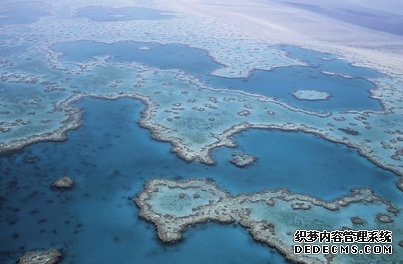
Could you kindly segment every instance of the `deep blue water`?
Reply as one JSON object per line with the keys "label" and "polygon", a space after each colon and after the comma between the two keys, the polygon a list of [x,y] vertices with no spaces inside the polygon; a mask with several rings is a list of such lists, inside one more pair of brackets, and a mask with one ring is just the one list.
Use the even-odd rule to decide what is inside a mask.
{"label": "deep blue water", "polygon": [[0,12],[0,16],[9,16],[6,18],[0,19],[0,25],[4,26],[7,25],[22,24],[26,24],[34,22],[41,17],[49,15],[49,13],[44,10],[43,2],[32,2],[26,1],[28,2],[22,2],[12,3],[5,6],[10,10],[5,12]]}
{"label": "deep blue water", "polygon": [[[148,130],[140,128],[136,122],[140,117],[140,112],[143,106],[140,102],[130,99],[122,99],[114,102],[96,99],[89,99],[79,103],[86,111],[82,128],[68,133],[68,140],[59,143],[49,142],[35,144],[13,154],[0,156],[0,209],[2,213],[0,217],[0,246],[0,263],[15,263],[15,259],[26,251],[38,248],[62,248],[66,254],[65,263],[244,263],[264,263],[271,260],[275,263],[285,263],[283,257],[268,247],[254,242],[248,232],[244,228],[211,224],[191,228],[186,232],[184,241],[175,245],[163,245],[157,238],[154,226],[138,218],[138,210],[131,199],[142,189],[145,181],[154,177],[172,178],[176,177],[209,176],[208,171],[214,167],[193,163],[188,171],[187,163],[170,153],[170,144],[153,141]],[[65,175],[72,177],[76,183],[76,189],[64,192],[50,190],[49,186],[55,179]],[[27,157],[37,156],[38,160],[32,164],[23,162]],[[198,173],[191,173],[196,169]]]}
{"label": "deep blue water", "polygon": [[[380,169],[345,146],[331,143],[309,134],[274,131],[250,130],[235,136],[240,145],[237,149],[220,148],[214,151],[213,156],[218,162],[216,166],[207,166],[197,162],[187,163],[170,152],[170,144],[153,140],[149,131],[138,126],[137,121],[144,106],[139,101],[128,99],[113,101],[94,99],[86,99],[78,103],[85,111],[83,126],[76,130],[68,132],[68,140],[61,142],[45,142],[32,145],[8,155],[0,156],[0,227],[1,263],[14,263],[18,256],[37,248],[63,248],[66,255],[65,263],[285,263],[284,258],[274,250],[253,241],[246,229],[230,225],[208,224],[190,228],[184,235],[184,241],[174,245],[164,245],[158,240],[154,226],[138,218],[138,210],[132,201],[136,194],[141,191],[146,180],[157,177],[183,179],[192,177],[203,178],[209,177],[223,188],[233,193],[258,191],[267,188],[285,187],[294,192],[303,192],[330,200],[345,194],[353,187],[371,187],[379,194],[396,202],[401,201],[401,196],[393,182],[399,178],[391,173]],[[258,161],[251,167],[240,169],[229,163],[232,151],[245,151],[258,157]],[[68,191],[56,191],[49,188],[52,182],[62,176],[69,176],[75,180],[77,187]],[[38,157],[31,164],[25,161],[34,156]]]}
{"label": "deep blue water", "polygon": [[111,8],[104,6],[85,6],[87,7],[80,8],[77,17],[84,18],[88,18],[97,21],[117,21],[140,20],[165,20],[170,19],[174,17],[173,15],[169,15],[161,14],[165,11],[138,7]]}
{"label": "deep blue water", "polygon": [[[370,77],[380,77],[379,73],[370,69],[354,67],[342,60],[326,61],[319,58],[335,58],[330,55],[289,46],[276,48],[288,50],[290,57],[303,59],[311,63],[312,67],[292,67],[278,68],[271,71],[255,70],[250,78],[239,78],[233,79],[212,76],[208,73],[223,66],[216,63],[208,56],[206,51],[177,44],[162,45],[157,43],[145,43],[126,41],[109,44],[87,41],[77,41],[79,42],[60,43],[53,46],[54,50],[66,53],[61,59],[67,61],[81,62],[91,60],[91,56],[113,55],[112,62],[128,62],[137,61],[156,68],[169,69],[182,69],[201,78],[212,86],[221,88],[238,89],[274,97],[281,101],[288,101],[291,105],[301,108],[317,111],[360,110],[366,109],[381,110],[382,106],[378,101],[370,98],[369,90],[374,89],[375,85],[364,79]],[[331,93],[332,97],[328,100],[316,101],[297,100],[291,93],[298,89],[314,89]],[[321,73],[322,70],[335,71],[363,78],[348,79],[337,76],[329,76]],[[138,50],[143,46],[148,46],[152,50]]]}

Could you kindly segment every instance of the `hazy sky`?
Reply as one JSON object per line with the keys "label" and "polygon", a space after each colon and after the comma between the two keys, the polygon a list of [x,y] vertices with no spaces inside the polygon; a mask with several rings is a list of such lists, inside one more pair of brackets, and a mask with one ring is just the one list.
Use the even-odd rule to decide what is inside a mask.
{"label": "hazy sky", "polygon": [[387,12],[393,13],[397,15],[403,15],[403,0],[289,0],[287,0],[282,2],[291,2],[295,3],[315,5],[331,7],[338,7],[352,9],[365,8],[377,10]]}
{"label": "hazy sky", "polygon": [[306,10],[348,23],[371,29],[385,32],[403,36],[403,0],[364,0],[285,0],[281,3]]}

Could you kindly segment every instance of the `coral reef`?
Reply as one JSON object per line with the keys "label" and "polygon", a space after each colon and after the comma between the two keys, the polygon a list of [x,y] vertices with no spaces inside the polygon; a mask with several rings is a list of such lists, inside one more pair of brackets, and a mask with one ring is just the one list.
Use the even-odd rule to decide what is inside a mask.
{"label": "coral reef", "polygon": [[50,249],[46,251],[34,251],[28,252],[23,256],[18,258],[17,263],[18,264],[53,264],[58,263],[62,255],[60,252],[55,249]]}

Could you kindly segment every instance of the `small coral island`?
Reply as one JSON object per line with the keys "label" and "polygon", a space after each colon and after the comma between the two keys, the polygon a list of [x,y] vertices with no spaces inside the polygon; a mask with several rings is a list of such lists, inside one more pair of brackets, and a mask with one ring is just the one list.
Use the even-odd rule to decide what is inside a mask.
{"label": "small coral island", "polygon": [[68,177],[61,177],[54,182],[52,186],[55,188],[62,189],[69,189],[73,187],[74,183],[72,179]]}
{"label": "small coral island", "polygon": [[296,99],[301,100],[307,100],[311,101],[322,100],[328,100],[331,96],[332,95],[326,92],[315,90],[297,90],[290,94],[293,95]]}
{"label": "small coral island", "polygon": [[[248,228],[254,239],[275,247],[289,259],[299,263],[353,263],[358,256],[363,262],[368,255],[298,254],[294,254],[293,247],[295,243],[292,235],[298,230],[354,230],[354,228],[377,229],[391,230],[395,234],[399,233],[391,223],[399,212],[390,202],[376,195],[368,188],[352,189],[351,194],[343,196],[333,201],[325,201],[305,194],[291,193],[287,189],[266,190],[249,194],[242,193],[234,196],[218,187],[215,183],[202,179],[191,178],[182,182],[158,178],[149,180],[145,184],[145,189],[139,193],[135,201],[140,210],[139,216],[155,224],[160,239],[165,242],[173,242],[178,241],[182,238],[182,234],[189,225],[214,221],[224,224],[238,222],[241,226]],[[384,255],[390,263],[403,257],[401,253],[395,251],[390,255]],[[359,215],[352,218],[348,215]],[[376,258],[380,256],[370,255]]]}
{"label": "small coral island", "polygon": [[58,263],[62,255],[58,250],[54,249],[50,249],[46,251],[34,251],[28,252],[23,256],[18,258],[17,260],[17,264],[53,264]]}
{"label": "small coral island", "polygon": [[236,165],[238,167],[243,167],[251,165],[256,161],[256,157],[252,155],[244,153],[236,152],[231,155],[235,157],[230,160],[231,163]]}

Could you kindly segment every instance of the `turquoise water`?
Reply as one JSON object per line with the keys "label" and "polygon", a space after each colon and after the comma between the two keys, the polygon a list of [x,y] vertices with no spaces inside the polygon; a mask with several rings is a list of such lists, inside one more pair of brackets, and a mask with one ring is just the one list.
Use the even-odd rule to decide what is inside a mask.
{"label": "turquoise water", "polygon": [[28,24],[34,22],[41,17],[49,15],[49,14],[44,8],[43,2],[32,2],[26,1],[28,2],[23,2],[13,3],[6,5],[8,11],[0,12],[0,16],[5,16],[6,18],[0,19],[0,25],[4,26],[7,25],[24,24]]}
{"label": "turquoise water", "polygon": [[[199,76],[208,75],[210,71],[222,67],[213,61],[207,56],[207,52],[196,48],[189,48],[184,45],[178,44],[173,44],[163,45],[156,43],[146,43],[129,41],[125,41],[109,44],[99,42],[85,41],[76,41],[78,42],[58,43],[52,47],[54,50],[65,53],[61,58],[63,61],[78,62],[90,61],[92,56],[112,55],[111,62],[118,62],[129,63],[134,61],[143,63],[154,68],[169,69],[182,69],[194,75]],[[151,48],[150,50],[139,50],[139,48],[144,46]]]}
{"label": "turquoise water", "polygon": [[[332,143],[312,134],[300,132],[286,132],[274,130],[263,130],[255,129],[242,132],[233,137],[239,146],[235,149],[221,148],[213,151],[213,157],[218,163],[223,175],[235,175],[236,183],[230,183],[231,176],[226,181],[218,184],[234,193],[243,192],[251,192],[264,189],[286,188],[293,192],[306,193],[325,200],[332,200],[350,192],[350,188],[360,188],[369,187],[384,198],[403,202],[401,195],[395,184],[399,178],[393,173],[378,167],[368,160],[360,156],[357,150],[341,144]],[[245,169],[239,169],[228,163],[232,153],[238,151],[247,153],[258,157],[257,162],[252,166]]]}
{"label": "turquoise water", "polygon": [[[348,79],[337,76],[330,76],[323,74],[315,68],[294,66],[295,67],[279,68],[269,71],[255,70],[250,78],[235,79],[231,79],[212,77],[207,77],[211,85],[218,87],[229,88],[249,91],[274,97],[280,101],[286,101],[291,105],[300,108],[318,111],[358,110],[368,109],[381,110],[382,107],[379,101],[369,98],[370,95],[369,90],[376,86],[364,79]],[[308,90],[313,89],[330,93],[332,96],[328,100],[310,101],[296,99],[291,93],[297,90]]]}
{"label": "turquoise water", "polygon": [[[202,50],[178,44],[171,44],[163,45],[156,43],[145,43],[126,41],[109,44],[87,41],[77,41],[79,42],[59,43],[52,47],[57,51],[66,53],[60,58],[65,61],[78,62],[90,61],[92,56],[113,55],[111,62],[123,62],[127,63],[135,61],[157,68],[168,69],[182,69],[191,74],[200,77],[212,87],[238,89],[274,97],[280,101],[288,101],[291,105],[301,108],[317,111],[360,110],[366,109],[381,110],[382,106],[378,101],[370,98],[369,90],[376,86],[363,78],[382,76],[371,69],[353,67],[345,61],[338,60],[330,61],[321,60],[322,57],[335,58],[330,55],[289,46],[279,48],[287,50],[291,57],[295,56],[310,62],[312,67],[302,67],[296,66],[292,67],[278,68],[271,71],[255,70],[250,78],[241,78],[233,79],[212,76],[208,73],[223,66],[216,63]],[[320,101],[310,101],[298,100],[290,94],[298,89],[314,89],[331,93],[332,97],[328,100]],[[360,77],[353,79],[348,79],[337,76],[329,76],[321,73],[322,70],[335,71]],[[151,50],[139,50],[138,47],[149,46]]]}
{"label": "turquoise water", "polygon": [[173,18],[175,16],[160,14],[166,11],[131,6],[131,7],[118,8],[114,8],[103,6],[85,6],[87,7],[80,8],[77,17],[84,18],[88,18],[97,21],[117,21],[140,20],[165,20]]}
{"label": "turquoise water", "polygon": [[[297,107],[317,111],[359,110],[368,109],[381,110],[382,106],[378,101],[370,98],[369,90],[374,89],[375,85],[362,78],[371,78],[384,76],[373,70],[366,68],[353,67],[346,61],[336,59],[334,55],[322,53],[293,46],[276,46],[275,48],[286,51],[290,58],[303,60],[311,64],[311,67],[304,67],[296,66],[284,68],[278,68],[271,71],[255,70],[249,78],[232,79],[218,78],[210,76],[206,77],[210,84],[220,87],[245,90],[274,97],[281,101],[286,101],[290,104]],[[327,100],[311,101],[297,100],[291,93],[299,89],[303,90],[308,89],[313,89],[330,93],[333,96]],[[358,77],[354,79],[348,79],[338,76],[331,76],[320,73],[323,71],[331,71]],[[330,60],[324,60],[321,58],[332,59]]]}
{"label": "turquoise water", "polygon": [[[64,263],[285,263],[284,258],[276,251],[253,241],[246,229],[229,225],[209,224],[190,228],[184,235],[184,241],[174,245],[163,245],[157,237],[154,226],[138,218],[138,209],[133,202],[135,195],[142,190],[145,181],[156,177],[182,179],[193,177],[202,178],[209,177],[223,188],[233,193],[258,191],[267,188],[285,187],[294,192],[303,192],[329,200],[348,193],[351,187],[372,187],[379,194],[395,201],[402,201],[393,182],[393,174],[378,168],[357,154],[355,150],[328,142],[309,134],[254,130],[244,132],[235,137],[240,145],[237,149],[217,149],[212,154],[218,162],[216,166],[208,166],[195,162],[188,164],[170,152],[170,144],[152,140],[150,132],[140,127],[136,123],[144,106],[139,101],[128,99],[113,101],[94,99],[86,99],[78,103],[85,111],[82,128],[68,132],[68,140],[61,142],[46,142],[34,144],[14,153],[0,157],[0,217],[1,243],[0,263],[14,263],[17,257],[34,248],[63,248],[66,255]],[[258,157],[257,163],[250,167],[241,169],[229,163],[230,154],[234,151],[245,151]],[[68,191],[57,191],[49,189],[52,182],[62,176],[69,176],[75,180],[76,187]]]}

